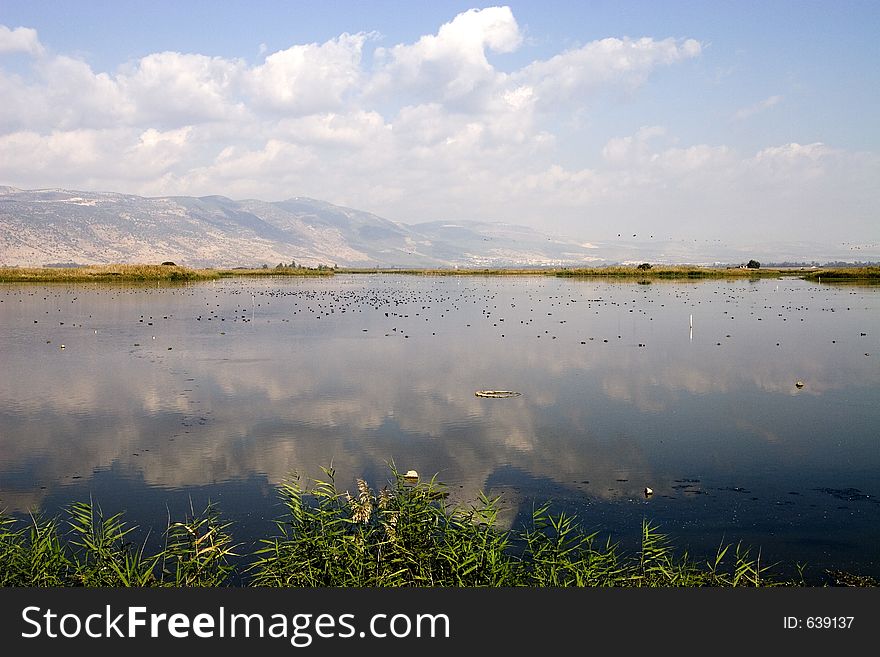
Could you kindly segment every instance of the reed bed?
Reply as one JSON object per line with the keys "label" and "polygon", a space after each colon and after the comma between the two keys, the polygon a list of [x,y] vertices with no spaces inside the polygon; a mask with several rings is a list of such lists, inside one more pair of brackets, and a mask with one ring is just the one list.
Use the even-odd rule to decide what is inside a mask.
{"label": "reed bed", "polygon": [[425,276],[542,276],[551,275],[557,270],[544,268],[479,268],[475,267],[461,268],[453,268],[338,268],[336,273],[357,274],[367,274]]}
{"label": "reed bed", "polygon": [[880,281],[880,266],[867,266],[865,267],[842,268],[820,269],[804,274],[802,277],[809,280],[861,280]]}
{"label": "reed bed", "polygon": [[708,267],[692,265],[650,265],[646,264],[639,266],[612,266],[563,268],[555,267],[515,268],[434,268],[423,269],[363,268],[340,268],[337,273],[442,276],[540,276],[600,278],[664,279],[717,279],[775,277],[782,275],[792,275],[793,272],[776,269],[745,269],[737,267]]}
{"label": "reed bed", "polygon": [[[803,582],[774,578],[759,554],[738,545],[722,546],[713,558],[703,562],[675,552],[670,539],[646,519],[641,527],[641,548],[629,555],[609,540],[600,541],[597,534],[585,532],[574,515],[551,512],[547,504],[536,509],[526,526],[504,531],[497,526],[499,500],[484,497],[467,507],[447,505],[445,488],[434,480],[412,483],[392,469],[393,479],[378,492],[359,479],[354,494],[336,488],[333,469],[324,469],[325,477],[304,488],[295,476],[278,486],[286,514],[276,522],[274,535],[247,549],[233,541],[230,524],[223,521],[215,505],[167,525],[161,548],[151,551],[131,539],[135,528],[126,524],[121,514],[107,515],[93,501],[72,504],[61,519],[32,516],[26,521],[0,515],[0,585],[24,587],[63,586],[108,587],[212,587],[229,586],[284,587],[708,587],[807,585]],[[877,585],[871,578],[836,573],[835,582],[848,585]]]}
{"label": "reed bed", "polygon": [[717,279],[775,277],[782,275],[783,271],[776,269],[753,269],[734,267],[709,267],[685,265],[668,266],[664,265],[654,265],[649,267],[639,266],[618,266],[583,268],[575,268],[555,270],[554,275],[561,277],[609,277],[651,279]]}
{"label": "reed bed", "polygon": [[335,270],[326,267],[318,268],[299,267],[240,269],[196,269],[174,265],[115,264],[77,267],[52,267],[34,268],[0,267],[0,282],[136,282],[155,281],[178,282],[209,280],[228,277],[275,276],[332,276]]}
{"label": "reed bed", "polygon": [[325,267],[314,268],[302,267],[271,267],[273,268],[222,269],[216,270],[217,275],[221,277],[292,277],[332,276],[335,272],[333,268]]}
{"label": "reed bed", "polygon": [[798,269],[711,267],[684,265],[645,265],[638,266],[613,266],[574,268],[435,268],[416,269],[373,268],[291,267],[217,269],[195,269],[174,265],[120,264],[62,268],[58,267],[28,268],[0,267],[0,282],[78,282],[193,281],[232,277],[300,277],[331,276],[338,273],[351,274],[413,275],[426,276],[549,276],[579,278],[615,278],[641,280],[654,280],[747,279],[793,276],[809,280],[848,281],[880,281],[880,267],[864,267],[819,269],[807,272]]}
{"label": "reed bed", "polygon": [[780,275],[780,270],[768,269],[763,270],[732,268],[716,268],[684,265],[668,266],[657,265],[649,268],[641,268],[637,266],[611,266],[572,268],[549,267],[537,268],[437,268],[420,269],[350,268],[338,269],[339,273],[441,276],[545,276],[568,277],[619,277],[644,278],[716,278],[767,277]]}
{"label": "reed bed", "polygon": [[0,282],[104,282],[123,281],[127,282],[150,281],[170,281],[168,282],[207,280],[218,278],[218,273],[213,270],[201,269],[193,269],[176,265],[117,264],[62,268],[54,267],[32,268],[0,267]]}

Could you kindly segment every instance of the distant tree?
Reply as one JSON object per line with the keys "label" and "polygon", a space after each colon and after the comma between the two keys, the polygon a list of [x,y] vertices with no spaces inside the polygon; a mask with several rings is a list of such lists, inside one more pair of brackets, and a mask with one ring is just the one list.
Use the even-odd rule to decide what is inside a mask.
{"label": "distant tree", "polygon": [[268,265],[264,263],[262,266],[262,269],[268,269]]}
{"label": "distant tree", "polygon": [[637,269],[640,270],[646,271],[652,269],[652,265],[649,263],[643,263],[639,265],[638,264]]}
{"label": "distant tree", "polygon": [[747,263],[746,267],[750,269],[759,269],[760,267],[760,263],[753,259]]}

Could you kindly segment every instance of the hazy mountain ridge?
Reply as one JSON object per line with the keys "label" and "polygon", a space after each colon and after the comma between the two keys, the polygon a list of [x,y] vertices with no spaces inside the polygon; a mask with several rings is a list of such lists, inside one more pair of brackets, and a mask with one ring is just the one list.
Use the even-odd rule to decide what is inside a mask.
{"label": "hazy mountain ridge", "polygon": [[251,199],[238,201],[221,196],[193,197],[144,197],[123,194],[61,190],[24,190],[0,187],[0,265],[34,266],[52,262],[100,263],[173,261],[197,267],[260,266],[294,262],[312,266],[319,264],[360,267],[543,264],[584,264],[594,261],[590,252],[576,243],[552,239],[529,228],[471,222],[457,235],[432,224],[406,226],[373,214],[300,196],[276,203]]}
{"label": "hazy mountain ridge", "polygon": [[90,192],[55,189],[25,190],[0,186],[0,266],[38,266],[50,263],[89,264],[172,261],[194,267],[254,267],[294,262],[312,267],[320,264],[353,267],[420,267],[581,266],[637,262],[706,264],[745,262],[750,259],[782,261],[878,260],[876,244],[856,252],[845,245],[833,248],[806,242],[737,247],[714,241],[619,240],[589,243],[546,234],[525,226],[477,221],[435,221],[412,224],[397,223],[367,212],[301,196],[275,202],[248,199],[239,201],[220,196],[190,197],[185,196],[147,197],[109,192]]}

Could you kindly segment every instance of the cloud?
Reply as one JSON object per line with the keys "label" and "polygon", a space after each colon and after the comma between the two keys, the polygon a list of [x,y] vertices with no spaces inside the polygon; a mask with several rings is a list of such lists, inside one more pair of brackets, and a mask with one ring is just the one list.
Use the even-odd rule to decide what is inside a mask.
{"label": "cloud", "polygon": [[26,131],[0,136],[0,170],[21,166],[20,175],[36,174],[38,176],[47,169],[56,167],[67,170],[76,170],[81,177],[91,170],[96,163],[104,164],[101,160],[102,149],[106,156],[116,152],[113,148],[115,137],[92,130],[68,130],[53,132],[47,135]]}
{"label": "cloud", "polygon": [[0,23],[0,54],[20,52],[29,54],[33,56],[39,56],[43,54],[45,50],[39,40],[37,32],[34,28],[18,27],[11,29]]}
{"label": "cloud", "polygon": [[774,95],[765,99],[746,107],[738,109],[732,118],[737,121],[742,121],[747,119],[779,104],[785,98],[781,95]]}
{"label": "cloud", "polygon": [[[804,234],[816,240],[833,233],[827,227],[829,217],[844,217],[848,232],[867,235],[876,234],[875,217],[880,208],[875,182],[880,178],[880,157],[874,154],[849,152],[819,143],[806,144],[790,143],[767,147],[751,153],[744,153],[725,145],[695,144],[683,148],[671,143],[666,132],[658,127],[642,128],[633,135],[610,139],[602,150],[607,166],[581,169],[553,165],[526,178],[527,185],[513,191],[510,202],[522,210],[558,214],[570,214],[579,209],[583,216],[614,217],[611,226],[624,225],[665,235],[698,235],[713,234],[736,243],[763,242]],[[730,235],[730,225],[736,225],[736,236]]]}
{"label": "cloud", "polygon": [[111,82],[114,88],[110,93],[118,93],[130,107],[126,119],[139,125],[179,126],[213,121],[242,119],[244,113],[238,101],[238,92],[247,68],[242,61],[173,52],[163,52],[148,55],[125,67]]}
{"label": "cloud", "polygon": [[33,67],[33,79],[27,79],[19,75],[4,75],[0,69],[0,90],[8,101],[0,104],[0,128],[5,132],[31,130],[47,133],[62,130],[77,130],[95,128],[116,128],[122,123],[130,123],[137,109],[132,98],[126,97],[117,79],[106,73],[96,73],[83,61],[63,55],[40,59]]}
{"label": "cloud", "polygon": [[632,90],[643,84],[655,68],[674,64],[699,56],[702,50],[701,44],[694,39],[678,40],[670,38],[659,40],[645,37],[638,39],[622,38],[608,38],[591,42],[580,48],[569,50],[547,60],[534,62],[515,75],[514,79],[527,81],[545,106],[552,106],[559,103],[579,102],[606,87],[620,87]]}
{"label": "cloud", "polygon": [[136,144],[126,151],[126,163],[132,163],[136,169],[147,169],[153,171],[154,175],[165,173],[186,154],[191,145],[190,138],[193,131],[191,127],[186,127],[162,132],[154,128],[150,128],[141,133]]}
{"label": "cloud", "polygon": [[[742,153],[733,145],[703,141],[685,143],[650,112],[642,126],[607,139],[595,134],[591,117],[613,114],[623,95],[627,108],[619,121],[629,123],[642,86],[661,69],[674,69],[701,56],[705,45],[693,38],[606,37],[502,70],[496,60],[510,52],[522,63],[525,33],[508,6],[463,11],[433,32],[406,42],[375,47],[381,37],[364,31],[263,53],[256,62],[228,57],[167,51],[147,54],[108,71],[98,71],[74,56],[46,53],[33,29],[0,30],[0,44],[41,55],[0,72],[0,183],[21,187],[93,188],[143,194],[215,194],[276,200],[300,194],[361,208],[401,221],[479,219],[529,224],[593,242],[609,235],[619,220],[644,228],[677,222],[698,234],[716,230],[704,220],[715,212],[722,221],[749,216],[757,232],[785,223],[795,208],[816,225],[833,198],[854,229],[868,236],[877,206],[877,156],[835,150],[826,145],[779,140]],[[739,111],[743,117],[783,102],[779,95]]]}
{"label": "cloud", "polygon": [[267,56],[263,64],[248,71],[245,86],[253,102],[257,107],[302,115],[339,109],[343,104],[346,93],[356,88],[362,75],[361,64],[362,50],[368,35],[361,33],[352,35],[347,33],[321,44],[297,45]]}
{"label": "cloud", "polygon": [[614,166],[624,166],[636,163],[643,163],[654,155],[650,149],[650,143],[652,139],[664,136],[667,131],[661,126],[646,126],[641,128],[633,135],[610,139],[602,149],[602,155],[606,162]]}
{"label": "cloud", "polygon": [[374,95],[407,94],[422,102],[438,101],[451,102],[460,101],[481,92],[491,91],[505,76],[497,71],[487,59],[487,51],[499,53],[513,52],[522,44],[523,36],[509,7],[492,7],[481,10],[472,9],[458,15],[451,21],[441,26],[436,34],[423,36],[414,44],[399,44],[389,49],[378,48],[374,54],[378,66],[368,89]]}
{"label": "cloud", "polygon": [[[547,143],[552,134],[537,123],[535,111],[541,101],[545,115],[559,98],[580,105],[605,84],[638,87],[656,66],[671,64],[700,53],[700,44],[692,40],[604,39],[506,74],[494,68],[488,56],[515,51],[523,44],[523,34],[509,6],[464,11],[432,33],[411,42],[375,49],[371,66],[363,60],[365,44],[376,36],[368,33],[344,34],[323,43],[298,44],[266,55],[260,63],[250,66],[242,60],[180,52],[151,53],[107,72],[95,72],[86,62],[64,55],[49,57],[35,64],[27,75],[0,72],[0,89],[11,101],[0,108],[0,128],[7,132],[34,131],[46,134],[60,130],[103,129],[131,126],[141,132],[151,128],[163,131],[191,126],[211,126],[215,133],[247,135],[253,147],[272,139],[295,138],[288,132],[292,119],[303,119],[303,125],[317,126],[331,117],[381,115],[388,127],[426,144],[406,127],[414,116],[429,115],[446,133],[437,135],[433,145],[472,144],[476,158],[482,145],[493,148],[509,144]],[[20,28],[3,34],[8,42],[14,39],[23,48],[28,34],[37,45],[36,31]],[[229,145],[217,143],[215,155]]]}
{"label": "cloud", "polygon": [[346,113],[330,112],[282,119],[277,125],[277,134],[286,138],[295,140],[302,144],[323,145],[328,147],[357,148],[375,147],[389,140],[392,125],[386,123],[380,114],[374,111],[354,110]]}
{"label": "cloud", "polygon": [[816,162],[829,155],[835,151],[819,141],[811,144],[803,145],[796,143],[791,143],[780,146],[769,147],[761,150],[756,154],[755,159],[758,162],[784,162],[788,163],[799,162]]}

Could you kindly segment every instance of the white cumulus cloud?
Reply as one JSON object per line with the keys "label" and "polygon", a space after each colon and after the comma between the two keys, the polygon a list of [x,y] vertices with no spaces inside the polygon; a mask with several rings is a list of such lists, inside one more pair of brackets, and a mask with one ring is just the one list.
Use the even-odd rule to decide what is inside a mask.
{"label": "white cumulus cloud", "polygon": [[641,39],[619,38],[607,38],[589,43],[581,47],[563,52],[547,60],[534,62],[513,77],[531,84],[543,104],[548,105],[564,102],[579,102],[606,86],[618,86],[633,89],[644,83],[656,67],[671,65],[700,55],[702,48],[700,43],[694,39],[680,40],[669,38],[661,40],[646,37]]}
{"label": "white cumulus cloud", "polygon": [[132,118],[139,124],[186,125],[190,123],[234,119],[239,112],[238,92],[246,67],[241,61],[175,52],[162,52],[148,55],[125,67],[113,80],[120,94],[131,107]]}
{"label": "white cumulus cloud", "polygon": [[353,90],[359,85],[362,73],[361,62],[362,51],[367,34],[345,34],[321,44],[297,45],[268,55],[263,64],[248,71],[245,85],[255,106],[303,115],[339,109],[343,104],[346,93]]}
{"label": "white cumulus cloud", "polygon": [[[257,61],[201,53],[153,52],[108,70],[96,70],[80,57],[46,51],[34,29],[0,27],[0,52],[32,54],[29,60],[0,58],[0,185],[114,190],[145,194],[217,194],[273,200],[304,195],[358,207],[401,221],[479,219],[531,224],[564,232],[584,240],[600,240],[620,221],[648,230],[671,222],[695,232],[710,232],[712,220],[760,227],[821,225],[834,199],[862,232],[869,232],[879,210],[880,168],[876,155],[848,152],[806,139],[796,144],[789,136],[744,152],[726,143],[685,143],[651,111],[613,136],[592,134],[590,115],[597,110],[613,114],[617,104],[637,101],[642,86],[661,68],[673,71],[702,56],[704,45],[696,39],[660,36],[602,38],[528,61],[524,32],[509,6],[463,11],[431,32],[401,43],[380,45],[382,36],[367,32],[344,33],[323,42],[293,44],[273,53],[262,47]],[[736,112],[739,121],[782,103],[782,96],[772,96]],[[498,67],[504,53],[515,53],[519,66]]]}
{"label": "white cumulus cloud", "polygon": [[436,34],[423,36],[414,44],[399,44],[389,49],[381,48],[376,50],[377,70],[371,82],[371,90],[377,94],[411,94],[420,101],[460,101],[479,93],[492,90],[504,77],[488,60],[487,51],[502,53],[514,51],[521,45],[523,38],[518,25],[509,7],[492,7],[481,10],[472,9],[457,16],[451,21],[441,26]]}
{"label": "white cumulus cloud", "polygon": [[38,36],[37,31],[31,28],[19,27],[12,29],[4,25],[0,24],[0,54],[7,53],[21,52],[36,56],[44,54],[44,48],[40,42]]}

